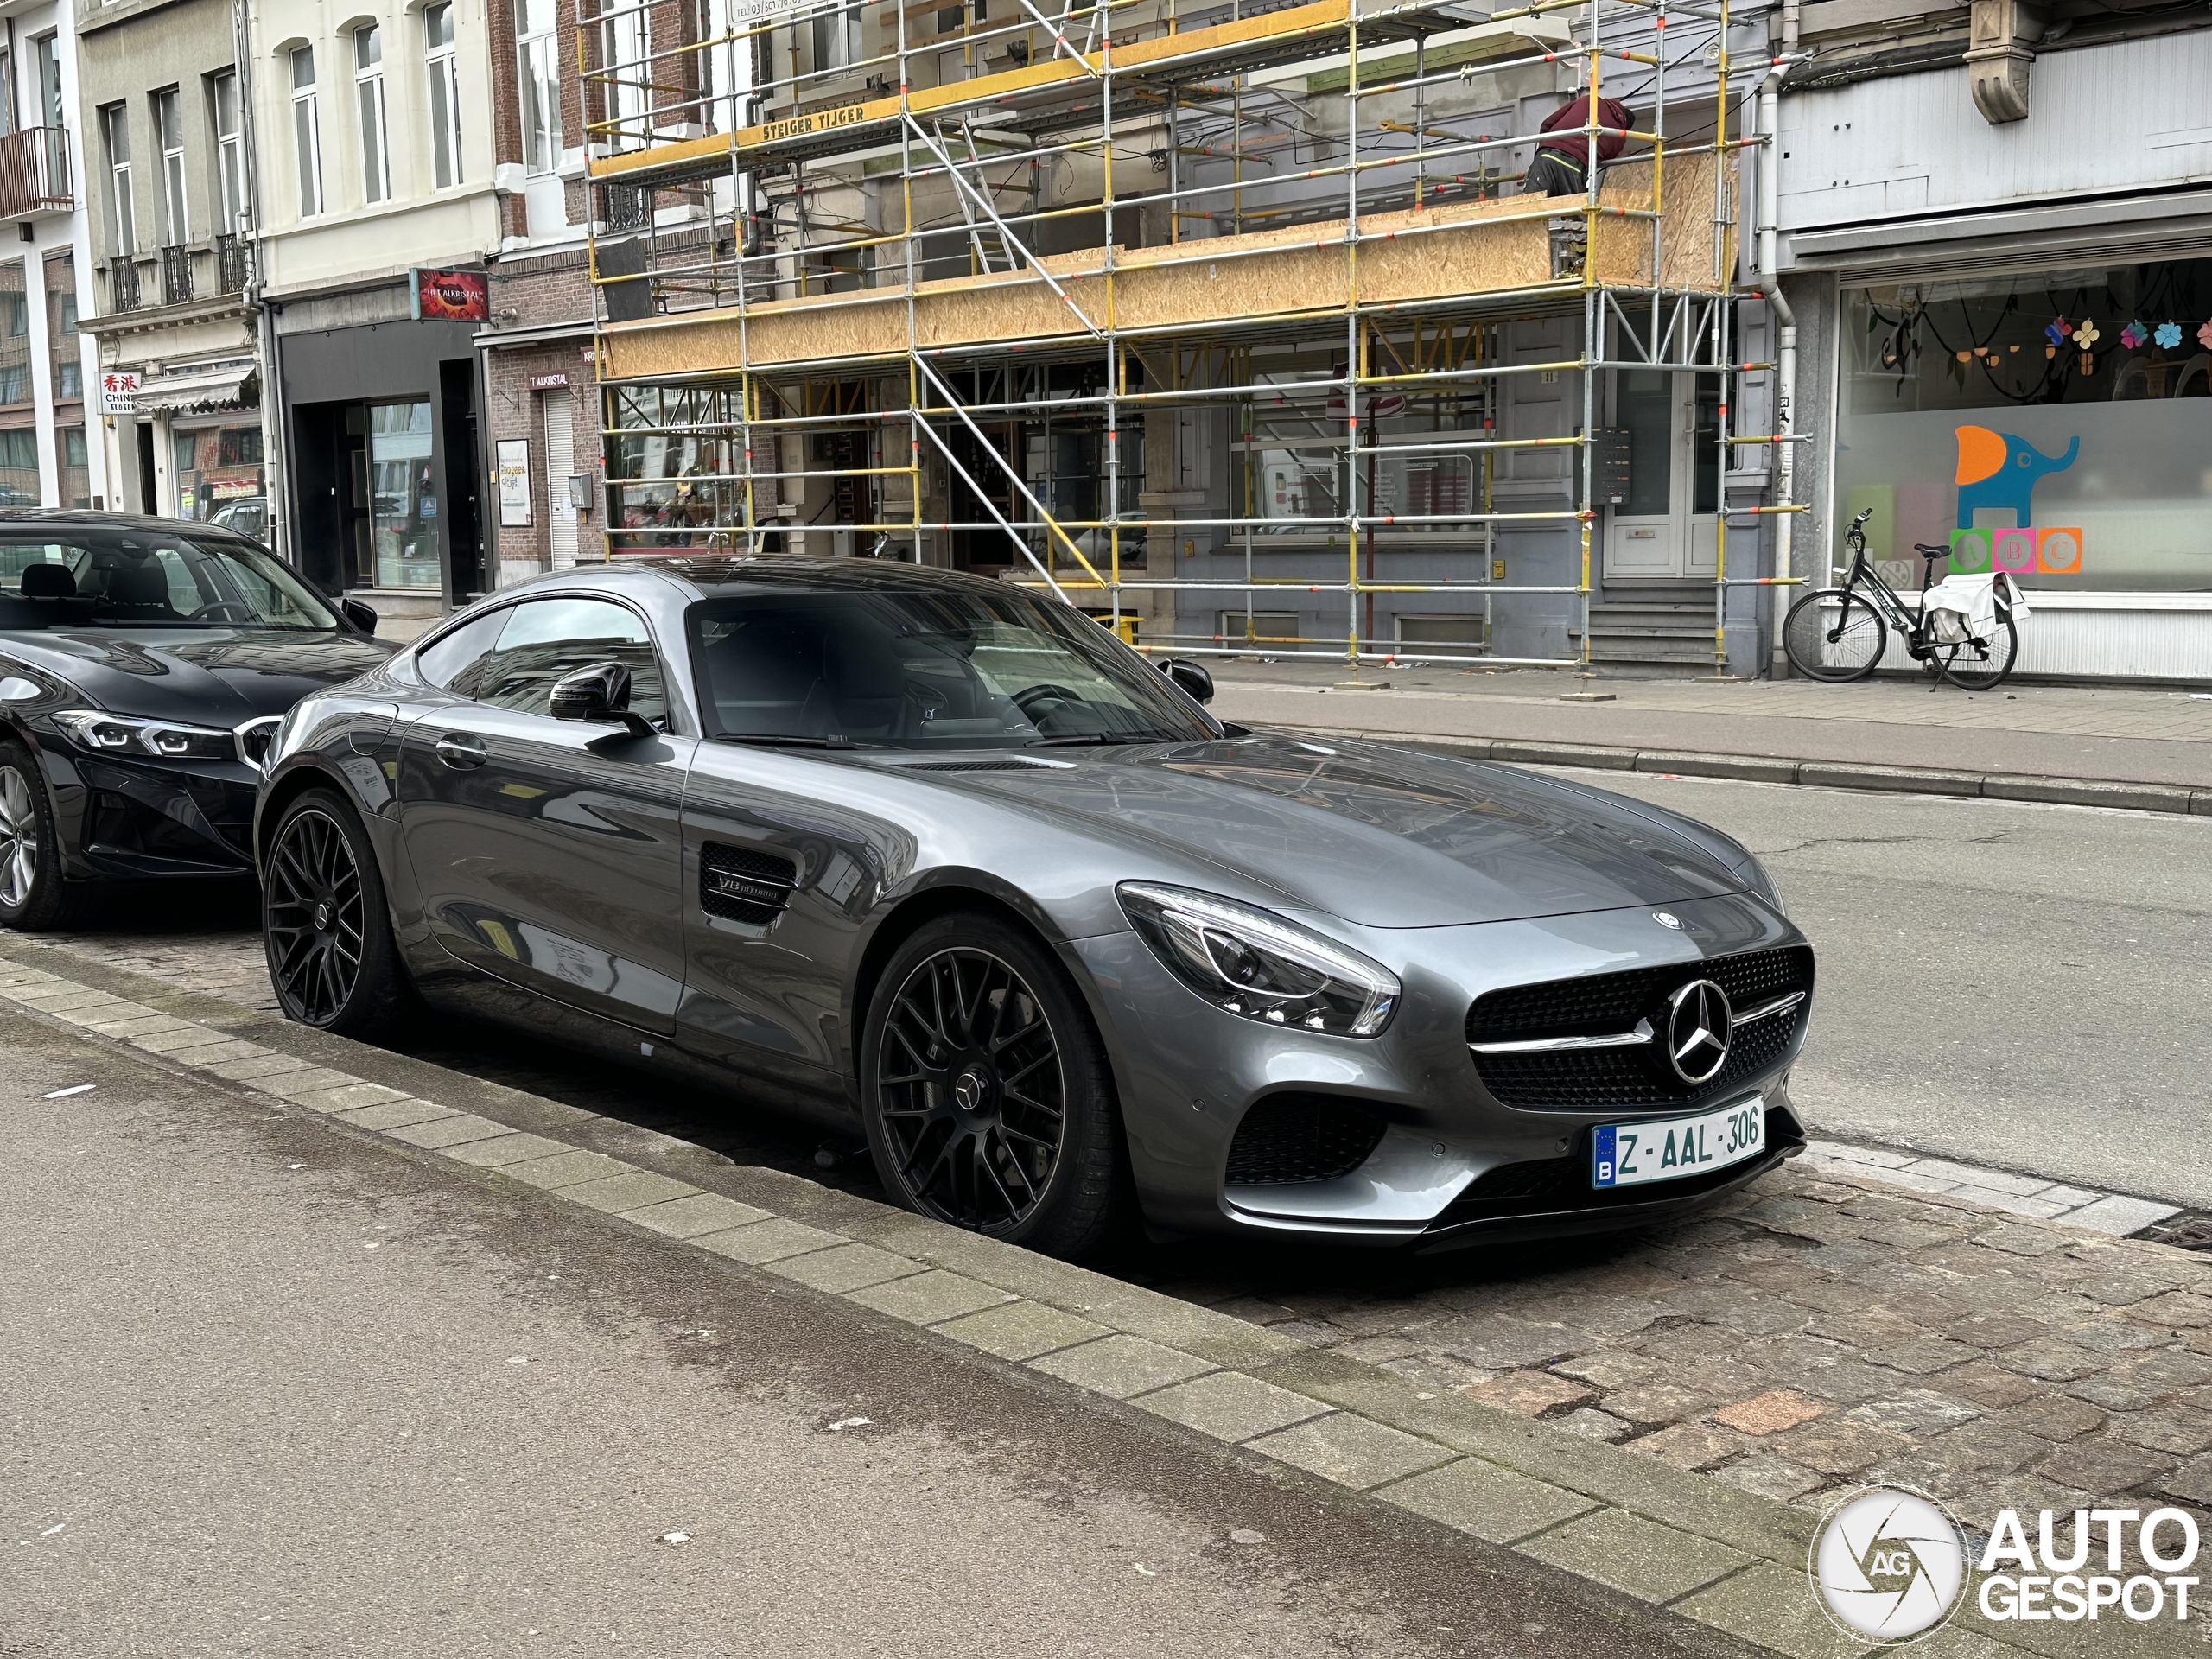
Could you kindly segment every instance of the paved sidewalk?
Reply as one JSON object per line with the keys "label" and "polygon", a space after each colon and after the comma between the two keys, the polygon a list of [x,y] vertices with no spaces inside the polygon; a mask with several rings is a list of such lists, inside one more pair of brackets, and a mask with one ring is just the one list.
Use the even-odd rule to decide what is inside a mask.
{"label": "paved sidewalk", "polygon": [[[1242,722],[1427,738],[1484,739],[2043,778],[2106,780],[2212,791],[2212,694],[2148,689],[2018,686],[1979,695],[1892,680],[1837,687],[1798,680],[1732,683],[1691,680],[1607,678],[1588,682],[1556,671],[1473,671],[1445,665],[1363,669],[1361,678],[1388,689],[1351,692],[1336,689],[1347,677],[1340,665],[1217,659],[1216,714]],[[1595,693],[1611,701],[1568,702],[1567,695]]]}

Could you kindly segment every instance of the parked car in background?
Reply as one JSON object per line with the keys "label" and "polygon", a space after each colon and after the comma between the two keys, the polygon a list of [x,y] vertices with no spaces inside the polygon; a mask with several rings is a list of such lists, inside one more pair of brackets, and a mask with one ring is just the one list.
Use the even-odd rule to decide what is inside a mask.
{"label": "parked car in background", "polygon": [[212,526],[232,531],[258,543],[267,543],[268,537],[269,514],[267,498],[256,496],[238,499],[227,503],[214,512],[207,522]]}
{"label": "parked car in background", "polygon": [[478,605],[357,682],[306,697],[272,749],[256,827],[270,975],[291,1019],[356,1036],[390,1029],[417,997],[800,1110],[868,1140],[885,1186],[904,1205],[946,1222],[1061,1253],[1093,1245],[1133,1198],[1154,1228],[1418,1245],[1640,1226],[1714,1199],[1802,1147],[1786,1082],[1809,1018],[1813,957],[1758,862],[1730,838],[1660,808],[1498,765],[1225,727],[1203,709],[1211,682],[1196,664],[1154,664],[1074,609],[996,582],[891,562],[763,557],[609,565],[537,579]]}
{"label": "parked car in background", "polygon": [[62,511],[0,512],[0,925],[32,930],[61,925],[99,884],[131,879],[250,879],[253,873],[251,833],[259,755],[279,718],[305,693],[349,679],[383,662],[391,649],[369,637],[377,619],[365,605],[327,602],[264,549],[227,531],[165,519]]}

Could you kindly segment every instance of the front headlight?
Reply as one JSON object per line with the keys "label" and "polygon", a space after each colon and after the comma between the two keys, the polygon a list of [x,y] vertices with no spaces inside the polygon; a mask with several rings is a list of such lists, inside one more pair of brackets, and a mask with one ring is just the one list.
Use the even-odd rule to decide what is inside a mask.
{"label": "front headlight", "polygon": [[1378,963],[1287,918],[1203,892],[1144,882],[1125,882],[1116,888],[1121,905],[1136,931],[1167,969],[1200,996],[1227,1012],[1269,1024],[1360,1038],[1380,1034],[1390,1020],[1402,988],[1396,977]]}
{"label": "front headlight", "polygon": [[237,741],[230,731],[165,721],[117,716],[99,712],[78,710],[56,714],[53,719],[79,746],[98,753],[171,759],[235,761],[240,758]]}

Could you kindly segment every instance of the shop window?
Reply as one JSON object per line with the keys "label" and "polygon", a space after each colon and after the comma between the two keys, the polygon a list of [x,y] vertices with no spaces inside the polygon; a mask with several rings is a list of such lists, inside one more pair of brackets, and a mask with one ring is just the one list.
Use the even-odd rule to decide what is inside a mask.
{"label": "shop window", "polygon": [[256,424],[197,428],[173,432],[173,461],[176,516],[200,522],[207,522],[232,503],[261,497],[264,489],[262,463],[262,429]]}
{"label": "shop window", "polygon": [[1954,570],[2006,569],[2025,586],[2092,590],[2204,590],[2212,588],[2212,505],[2203,492],[2204,456],[2212,451],[2212,261],[2178,261],[1980,276],[1954,282],[1847,288],[1842,294],[1835,504],[1837,526],[1869,508],[1868,550],[1892,582],[1918,582],[1914,543],[1950,544]]}
{"label": "shop window", "polygon": [[0,506],[37,505],[41,504],[40,472],[35,431],[28,426],[0,430]]}
{"label": "shop window", "polygon": [[423,401],[369,405],[369,461],[371,472],[372,529],[376,584],[382,588],[439,588],[441,574],[437,529],[439,504],[434,482],[431,404]]}

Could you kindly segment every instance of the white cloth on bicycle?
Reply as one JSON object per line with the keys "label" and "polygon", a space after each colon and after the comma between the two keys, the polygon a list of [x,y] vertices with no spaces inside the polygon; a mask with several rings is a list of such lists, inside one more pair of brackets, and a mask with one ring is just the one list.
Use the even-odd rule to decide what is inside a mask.
{"label": "white cloth on bicycle", "polygon": [[1929,588],[1923,596],[1923,607],[1936,642],[1958,645],[1970,639],[1987,639],[1994,632],[1999,601],[1997,586],[2003,583],[2003,601],[2016,621],[2030,614],[2024,596],[2008,572],[1952,575]]}

